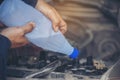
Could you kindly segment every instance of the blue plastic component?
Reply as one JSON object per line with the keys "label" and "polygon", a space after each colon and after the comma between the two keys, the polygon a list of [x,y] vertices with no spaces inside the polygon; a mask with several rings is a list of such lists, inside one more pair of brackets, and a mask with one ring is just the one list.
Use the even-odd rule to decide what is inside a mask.
{"label": "blue plastic component", "polygon": [[77,49],[75,47],[71,55],[69,55],[70,58],[75,59],[79,56],[80,51]]}

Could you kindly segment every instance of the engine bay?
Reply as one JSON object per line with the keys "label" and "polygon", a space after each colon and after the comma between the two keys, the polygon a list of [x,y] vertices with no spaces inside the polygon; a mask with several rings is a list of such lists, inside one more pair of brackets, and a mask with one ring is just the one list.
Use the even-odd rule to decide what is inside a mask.
{"label": "engine bay", "polygon": [[[103,61],[100,61],[94,60],[92,56],[88,56],[87,58],[79,59],[79,58],[74,60],[72,59],[67,58],[67,56],[61,55],[58,53],[49,52],[45,51],[41,51],[39,55],[40,56],[30,56],[21,58],[19,57],[14,64],[14,59],[8,66],[8,77],[27,79],[55,79],[70,80],[85,80],[89,79],[94,80],[100,79],[103,74],[109,69]],[[70,79],[69,78],[69,76],[71,76]],[[60,55],[55,55],[58,54]]]}

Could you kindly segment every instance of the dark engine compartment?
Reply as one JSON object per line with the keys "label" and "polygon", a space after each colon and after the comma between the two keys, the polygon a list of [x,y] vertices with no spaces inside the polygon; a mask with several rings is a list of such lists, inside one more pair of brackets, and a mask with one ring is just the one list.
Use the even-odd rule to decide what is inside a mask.
{"label": "dark engine compartment", "polygon": [[[11,57],[11,58],[8,65],[8,77],[22,78],[27,79],[61,79],[66,80],[66,75],[67,73],[67,76],[71,75],[73,79],[75,79],[74,78],[78,80],[81,79],[85,79],[87,77],[91,79],[99,79],[108,69],[108,68],[103,61],[98,61],[94,60],[92,56],[90,56],[85,59],[79,59],[79,58],[74,60],[72,59],[67,58],[66,56],[62,55],[59,53],[49,52],[45,51],[41,51],[39,55],[35,56],[29,56],[21,58],[16,56],[17,57],[17,61],[16,58],[14,61],[14,57]],[[68,80],[69,78],[69,77],[67,78]],[[59,55],[56,55],[57,54]]]}

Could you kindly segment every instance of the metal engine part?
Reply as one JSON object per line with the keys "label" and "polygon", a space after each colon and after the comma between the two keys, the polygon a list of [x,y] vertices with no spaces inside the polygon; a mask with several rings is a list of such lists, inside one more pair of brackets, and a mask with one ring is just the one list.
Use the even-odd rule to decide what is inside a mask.
{"label": "metal engine part", "polygon": [[[64,55],[58,55],[60,56],[53,54],[55,53],[42,51],[39,56],[37,56],[33,58],[33,56],[31,57],[29,56],[25,58],[29,58],[24,61],[24,62],[26,63],[24,65],[19,62],[19,61],[23,61],[21,58],[18,58],[18,60],[19,60],[16,65],[15,63],[14,65],[14,62],[10,64],[9,63],[8,70],[8,74],[7,74],[9,78],[7,78],[11,80],[20,79],[26,80],[33,79],[48,79],[48,80],[52,79],[56,79],[69,80],[69,76],[71,76],[71,78],[79,80],[79,79],[83,79],[83,80],[87,78],[92,79],[99,79],[107,70],[108,69],[106,65],[105,67],[105,63],[98,61],[93,60],[93,56],[87,57],[87,59],[80,60],[79,58],[74,60],[64,57],[62,56]],[[32,58],[34,59],[31,59]]]}

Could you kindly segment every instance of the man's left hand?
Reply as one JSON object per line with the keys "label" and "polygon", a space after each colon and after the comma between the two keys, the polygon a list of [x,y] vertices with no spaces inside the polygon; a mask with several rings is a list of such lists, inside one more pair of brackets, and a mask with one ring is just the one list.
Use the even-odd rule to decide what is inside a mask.
{"label": "man's left hand", "polygon": [[59,29],[63,34],[67,31],[67,24],[66,23],[55,9],[44,1],[45,0],[38,0],[36,7],[36,9],[40,11],[41,12],[52,21],[53,28],[56,33]]}

